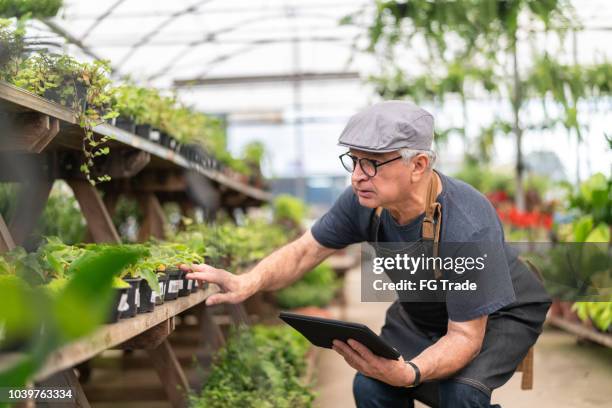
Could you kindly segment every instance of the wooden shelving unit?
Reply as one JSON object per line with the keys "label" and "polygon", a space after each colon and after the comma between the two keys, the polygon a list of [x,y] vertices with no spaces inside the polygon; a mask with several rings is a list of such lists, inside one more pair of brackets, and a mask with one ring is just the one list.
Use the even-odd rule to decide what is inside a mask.
{"label": "wooden shelving unit", "polygon": [[[144,216],[139,236],[143,240],[153,237],[164,238],[164,215],[161,204],[166,201],[176,201],[185,212],[201,204],[193,201],[188,191],[200,182],[217,205],[228,210],[260,205],[270,200],[271,193],[238,181],[219,171],[190,162],[170,149],[105,123],[94,127],[95,134],[111,137],[111,153],[103,163],[103,171],[112,177],[112,181],[93,186],[86,181],[79,169],[83,131],[78,125],[75,113],[65,107],[0,81],[0,181],[21,183],[15,212],[7,223],[0,215],[0,254],[22,244],[32,231],[46,203],[55,180],[63,178],[70,186],[85,218],[91,241],[118,243],[120,239],[111,219],[118,197],[124,193],[137,199]],[[75,367],[110,349],[145,350],[161,382],[167,400],[172,407],[185,407],[190,389],[185,373],[168,338],[184,314],[196,317],[200,342],[215,350],[224,344],[224,335],[218,323],[219,319],[205,304],[206,298],[220,289],[214,285],[156,307],[154,311],[101,327],[91,335],[55,351],[35,377],[35,386],[72,388],[77,395],[73,406],[88,407],[89,403],[75,372]],[[249,320],[243,305],[225,305],[224,320],[232,325],[248,324]],[[21,356],[14,353],[2,353],[0,357],[0,367],[6,367]]]}

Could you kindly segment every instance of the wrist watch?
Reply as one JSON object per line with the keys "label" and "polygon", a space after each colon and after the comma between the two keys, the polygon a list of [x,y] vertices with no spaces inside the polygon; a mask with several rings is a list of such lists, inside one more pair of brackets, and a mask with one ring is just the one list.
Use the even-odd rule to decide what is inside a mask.
{"label": "wrist watch", "polygon": [[413,384],[409,385],[408,388],[416,387],[416,386],[420,385],[420,383],[421,375],[420,370],[416,364],[411,361],[406,361],[406,364],[410,365],[414,370],[415,374],[415,376]]}

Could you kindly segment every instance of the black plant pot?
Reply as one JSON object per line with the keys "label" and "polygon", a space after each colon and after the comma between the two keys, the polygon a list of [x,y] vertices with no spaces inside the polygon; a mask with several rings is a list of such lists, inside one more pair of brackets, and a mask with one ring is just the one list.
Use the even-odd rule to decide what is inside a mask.
{"label": "black plant pot", "polygon": [[130,318],[134,317],[137,313],[138,308],[140,303],[140,286],[143,279],[141,278],[131,278],[127,279],[123,279],[130,284],[130,288],[128,290],[128,309],[125,311],[121,311],[120,318]]}
{"label": "black plant pot", "polygon": [[140,286],[140,300],[138,308],[138,313],[143,313],[152,312],[155,307],[155,300],[156,296],[154,292],[147,281],[143,279]]}
{"label": "black plant pot", "polygon": [[179,297],[184,297],[190,295],[192,291],[193,283],[194,281],[186,278],[186,272],[182,271],[181,272],[181,281],[180,288],[178,293]]}
{"label": "black plant pot", "polygon": [[113,291],[115,291],[113,300],[109,314],[107,318],[106,323],[115,323],[119,320],[121,312],[125,311],[129,308],[128,299],[128,293],[130,288],[117,288]]}
{"label": "black plant pot", "polygon": [[182,271],[176,268],[171,269],[167,269],[166,273],[168,277],[168,283],[166,292],[164,296],[164,301],[174,300],[178,297],[179,291],[181,287],[182,279]]}
{"label": "black plant pot", "polygon": [[192,286],[191,293],[196,293],[199,289],[200,285],[200,281],[195,280],[191,281],[193,282]]}
{"label": "black plant pot", "polygon": [[159,274],[158,276],[158,280],[160,287],[160,293],[154,292],[155,298],[155,305],[159,305],[163,304],[165,296],[168,286],[168,275],[164,274]]}
{"label": "black plant pot", "polygon": [[160,144],[165,147],[169,147],[170,143],[170,136],[166,133],[162,131],[160,134],[160,138],[159,143]]}
{"label": "black plant pot", "polygon": [[146,125],[140,124],[135,126],[135,134],[139,136],[146,139],[150,139],[151,127],[150,125]]}
{"label": "black plant pot", "polygon": [[113,125],[121,129],[131,133],[135,133],[136,126],[133,121],[129,118],[128,118],[120,116],[113,120]]}

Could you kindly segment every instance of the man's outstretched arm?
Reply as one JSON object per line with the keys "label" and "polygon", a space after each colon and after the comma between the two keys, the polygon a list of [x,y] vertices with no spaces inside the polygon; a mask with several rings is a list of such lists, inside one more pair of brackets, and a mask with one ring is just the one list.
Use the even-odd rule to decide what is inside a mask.
{"label": "man's outstretched arm", "polygon": [[319,245],[308,229],[301,237],[277,250],[262,260],[250,272],[240,275],[236,275],[222,269],[215,268],[206,264],[192,265],[181,265],[181,269],[189,272],[187,278],[218,284],[224,292],[210,296],[205,304],[210,305],[221,303],[240,303],[257,292],[264,290],[275,290],[287,286],[298,279],[305,273],[313,268],[337,250]]}

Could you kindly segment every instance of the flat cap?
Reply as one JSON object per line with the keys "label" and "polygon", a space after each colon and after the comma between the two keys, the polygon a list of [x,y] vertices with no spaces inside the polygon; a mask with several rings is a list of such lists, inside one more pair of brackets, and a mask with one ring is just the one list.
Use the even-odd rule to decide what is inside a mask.
{"label": "flat cap", "polygon": [[384,101],[369,107],[352,116],[339,138],[338,145],[369,152],[382,153],[394,151],[404,148],[423,150],[431,150],[434,132],[434,122],[431,114],[413,103],[406,101]]}

